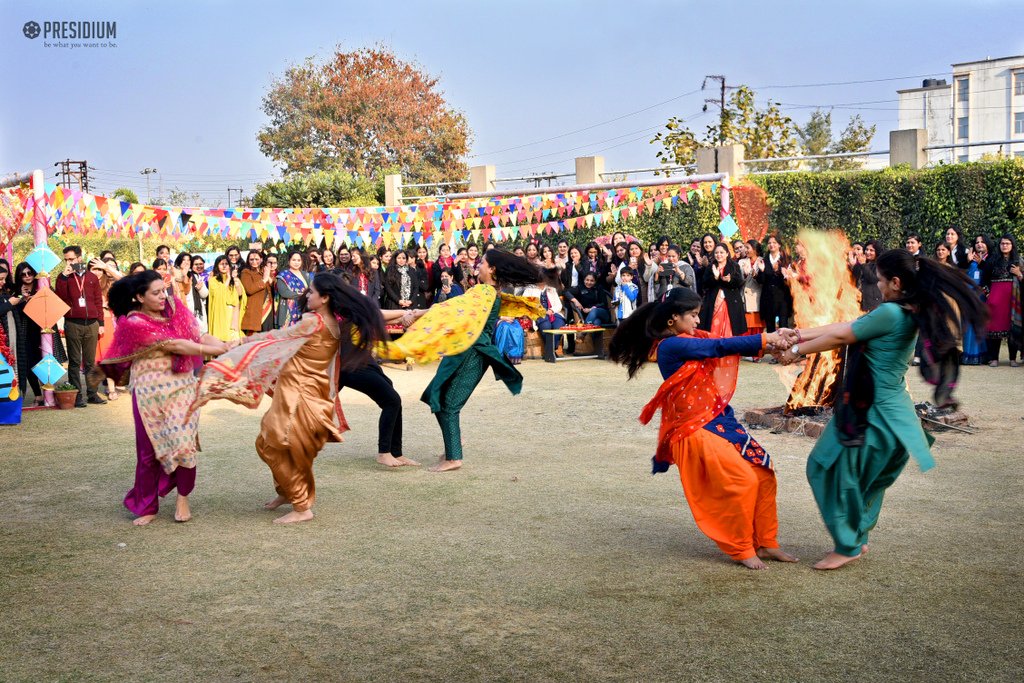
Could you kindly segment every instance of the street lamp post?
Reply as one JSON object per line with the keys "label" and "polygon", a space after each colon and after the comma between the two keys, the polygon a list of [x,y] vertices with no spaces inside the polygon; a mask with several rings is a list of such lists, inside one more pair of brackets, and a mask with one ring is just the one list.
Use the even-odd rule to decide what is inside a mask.
{"label": "street lamp post", "polygon": [[145,175],[147,184],[147,203],[152,203],[150,184],[150,175],[158,172],[157,168],[146,168],[142,170],[139,173]]}

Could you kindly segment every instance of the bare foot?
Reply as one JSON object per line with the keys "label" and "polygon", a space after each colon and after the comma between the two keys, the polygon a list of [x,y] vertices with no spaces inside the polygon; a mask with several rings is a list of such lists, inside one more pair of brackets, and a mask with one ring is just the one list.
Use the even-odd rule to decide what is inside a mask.
{"label": "bare foot", "polygon": [[747,568],[753,570],[765,570],[769,568],[759,557],[755,556],[744,560],[738,560],[738,562]]}
{"label": "bare foot", "polygon": [[192,517],[187,496],[177,495],[176,508],[174,517],[176,521],[182,523],[190,521]]}
{"label": "bare foot", "polygon": [[283,505],[289,503],[289,501],[285,496],[278,495],[272,500],[264,504],[264,508],[268,510],[274,510]]}
{"label": "bare foot", "polygon": [[764,548],[764,547],[757,550],[757,556],[764,560],[773,560],[781,562],[790,562],[794,563],[799,561],[797,558],[783,551],[779,548]]}
{"label": "bare foot", "polygon": [[813,565],[813,568],[817,570],[834,570],[861,558],[864,555],[863,550],[860,554],[851,557],[839,554],[833,551],[828,553],[823,559]]}
{"label": "bare foot", "polygon": [[427,471],[434,472],[440,472],[453,471],[462,467],[462,460],[443,460],[429,467]]}
{"label": "bare foot", "polygon": [[401,466],[420,466],[419,462],[411,459],[404,456],[398,456],[395,461],[399,462]]}
{"label": "bare foot", "polygon": [[143,526],[149,524],[152,520],[156,518],[155,513],[150,515],[146,515],[140,516],[133,520],[133,525],[138,526]]}
{"label": "bare foot", "polygon": [[306,510],[302,511],[292,511],[274,520],[274,523],[279,524],[288,524],[309,521],[313,519],[314,517],[312,510]]}
{"label": "bare foot", "polygon": [[396,468],[401,466],[401,463],[391,453],[380,453],[376,458],[377,463],[390,468]]}

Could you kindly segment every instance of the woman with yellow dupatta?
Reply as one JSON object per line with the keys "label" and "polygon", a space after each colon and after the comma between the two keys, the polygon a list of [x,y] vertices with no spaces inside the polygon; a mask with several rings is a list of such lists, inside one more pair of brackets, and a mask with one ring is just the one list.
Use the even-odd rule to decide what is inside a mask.
{"label": "woman with yellow dupatta", "polygon": [[342,442],[342,433],[348,429],[337,395],[338,372],[367,364],[373,345],[386,338],[381,315],[374,303],[330,273],[320,273],[314,277],[305,300],[305,313],[296,324],[283,329],[252,335],[226,354],[207,364],[201,376],[193,410],[213,399],[225,399],[253,408],[258,406],[264,393],[272,394],[272,404],[262,420],[255,446],[259,455],[271,469],[277,497],[264,505],[269,510],[291,503],[292,511],[277,519],[276,523],[294,523],[313,519],[312,506],[316,497],[312,463],[326,442]]}
{"label": "woman with yellow dupatta", "polygon": [[209,333],[222,341],[229,342],[240,340],[243,336],[241,325],[245,313],[246,297],[242,281],[231,272],[231,265],[226,256],[222,255],[215,260],[212,273],[208,283],[209,294],[207,304]]}
{"label": "woman with yellow dupatta", "polygon": [[755,356],[766,346],[785,345],[778,333],[721,338],[719,331],[728,325],[728,312],[721,306],[709,332],[698,329],[701,298],[689,288],[676,288],[664,302],[644,304],[620,324],[610,344],[610,359],[626,366],[631,380],[645,363],[656,359],[664,380],[657,394],[645,407],[639,420],[646,425],[658,409],[661,413],[658,447],[653,460],[653,474],[664,472],[674,463],[678,468],[685,495],[698,527],[735,561],[754,571],[768,568],[762,560],[798,561],[780,549],[777,539],[776,482],[772,459],[738,422],[729,403],[736,386],[739,356]]}
{"label": "woman with yellow dupatta", "polygon": [[493,369],[496,378],[505,383],[514,396],[521,391],[523,377],[494,345],[493,335],[499,316],[517,317],[525,315],[535,318],[545,314],[538,300],[499,294],[498,287],[534,285],[540,278],[540,271],[525,259],[499,249],[490,249],[479,265],[479,283],[460,296],[434,306],[401,337],[390,345],[385,353],[392,358],[410,357],[420,362],[431,362],[443,356],[435,376],[421,397],[435,415],[441,429],[445,452],[439,462],[427,469],[433,472],[452,471],[461,468],[463,455],[459,414],[488,369]]}

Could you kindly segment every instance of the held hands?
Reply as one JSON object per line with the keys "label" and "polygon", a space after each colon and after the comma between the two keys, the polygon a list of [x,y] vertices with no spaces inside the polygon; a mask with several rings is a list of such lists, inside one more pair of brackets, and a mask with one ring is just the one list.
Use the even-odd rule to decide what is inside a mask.
{"label": "held hands", "polygon": [[[781,328],[776,332],[768,335],[768,344],[770,351],[782,365],[789,365],[800,359],[801,355],[796,354],[792,351],[792,347],[802,341],[799,330],[787,328]],[[771,337],[777,337],[777,343],[773,343]]]}
{"label": "held hands", "polygon": [[1019,265],[1014,265],[1010,267],[1010,273],[1014,276],[1018,278],[1018,279],[1022,277],[1022,271]]}
{"label": "held hands", "polygon": [[789,349],[792,343],[783,335],[781,330],[765,334],[766,349],[773,354]]}

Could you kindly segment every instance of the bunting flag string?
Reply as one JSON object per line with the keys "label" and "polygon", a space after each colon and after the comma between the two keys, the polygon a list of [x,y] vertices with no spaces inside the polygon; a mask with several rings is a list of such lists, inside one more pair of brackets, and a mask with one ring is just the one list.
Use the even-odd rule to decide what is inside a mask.
{"label": "bunting flag string", "polygon": [[[236,208],[226,209],[133,204],[56,186],[46,185],[42,206],[49,234],[104,234],[111,238],[144,236],[174,239],[215,236],[234,239],[269,240],[300,244],[345,242],[362,246],[403,245],[413,240],[419,243],[439,235],[449,242],[453,236],[462,242],[552,234],[610,224],[642,215],[650,215],[711,196],[719,191],[719,183],[678,185],[638,186],[596,191],[574,191],[441,201],[390,207],[302,208]],[[19,204],[21,228],[28,228],[35,203],[30,193]]]}

